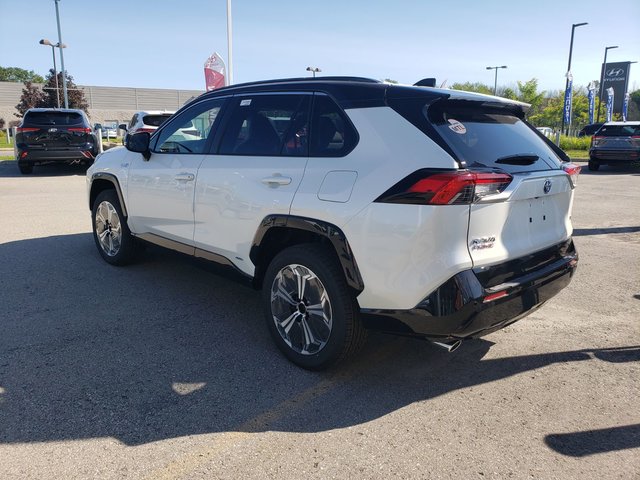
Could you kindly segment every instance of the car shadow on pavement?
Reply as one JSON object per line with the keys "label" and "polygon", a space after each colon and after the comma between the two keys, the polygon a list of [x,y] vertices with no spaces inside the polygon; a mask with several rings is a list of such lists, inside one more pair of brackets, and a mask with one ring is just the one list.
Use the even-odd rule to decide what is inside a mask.
{"label": "car shadow on pavement", "polygon": [[0,178],[21,177],[25,178],[34,177],[49,177],[70,176],[74,175],[85,176],[88,168],[88,165],[56,165],[56,164],[37,166],[33,167],[33,173],[24,175],[19,171],[16,160],[8,160],[6,161],[0,161]]}
{"label": "car shadow on pavement", "polygon": [[626,449],[636,448],[640,446],[640,424],[570,433],[549,435],[545,437],[545,443],[552,449],[557,452],[567,456],[578,457]]}
{"label": "car shadow on pavement", "polygon": [[0,245],[0,263],[10,275],[0,276],[0,302],[4,307],[0,322],[0,443],[37,442],[113,437],[130,446],[181,436],[228,431],[253,432],[269,431],[316,432],[364,424],[411,404],[558,363],[599,361],[616,362],[640,362],[640,347],[573,351],[484,359],[492,344],[485,340],[467,341],[451,355],[424,341],[373,334],[362,353],[354,360],[328,372],[307,372],[291,364],[278,353],[265,328],[257,292],[209,272],[181,256],[150,247],[141,262],[122,269],[105,264],[96,251],[90,233],[16,241]]}
{"label": "car shadow on pavement", "polygon": [[575,228],[573,231],[573,236],[603,235],[610,234],[620,234],[633,233],[640,232],[640,226],[631,226],[627,227],[615,227],[593,228]]}

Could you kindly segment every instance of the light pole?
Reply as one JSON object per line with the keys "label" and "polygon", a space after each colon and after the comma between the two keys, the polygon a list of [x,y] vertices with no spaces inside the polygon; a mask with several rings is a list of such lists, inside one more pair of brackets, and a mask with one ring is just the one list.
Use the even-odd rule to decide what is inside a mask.
{"label": "light pole", "polygon": [[317,67],[312,67],[310,66],[306,68],[306,71],[309,71],[313,73],[313,78],[315,78],[317,73],[322,71],[321,69]]}
{"label": "light pole", "polygon": [[600,92],[598,104],[598,111],[597,116],[596,123],[599,123],[600,116],[601,102],[604,90],[604,80],[606,75],[607,53],[609,49],[613,49],[620,48],[617,46],[610,46],[605,48],[603,67],[601,79]]}
{"label": "light pole", "polygon": [[[68,100],[67,87],[66,72],[64,64],[63,51],[60,47],[61,67],[62,71],[63,87],[64,102],[65,108],[68,108]],[[56,14],[58,34],[58,45],[64,45],[62,41],[60,21],[59,14],[59,9],[58,4],[60,0],[55,0]]]}
{"label": "light pole", "polygon": [[[581,26],[588,25],[588,22],[582,22],[584,23],[572,24],[569,55],[567,71],[567,76],[565,88],[565,96],[567,90],[569,86],[571,67],[572,54],[574,35],[575,28]],[[561,133],[562,131],[564,134],[565,118],[564,111],[562,116]],[[569,126],[571,123],[571,117],[569,120]]]}
{"label": "light pole", "polygon": [[495,70],[495,74],[494,87],[493,94],[496,95],[497,89],[497,75],[498,69],[505,69],[508,67],[504,65],[502,66],[486,67],[487,70],[491,70],[493,69]]}
{"label": "light pole", "polygon": [[227,77],[228,79],[226,85],[231,85],[233,82],[233,73],[232,50],[232,23],[231,4],[231,0],[227,0],[227,29],[228,51],[228,68]]}
{"label": "light pole", "polygon": [[57,70],[55,54],[55,49],[56,47],[61,49],[66,48],[66,45],[58,43],[53,45],[48,39],[42,39],[38,42],[42,45],[49,46],[53,49],[52,50],[54,72],[56,91],[57,107],[60,108],[60,103],[59,88],[57,74]]}

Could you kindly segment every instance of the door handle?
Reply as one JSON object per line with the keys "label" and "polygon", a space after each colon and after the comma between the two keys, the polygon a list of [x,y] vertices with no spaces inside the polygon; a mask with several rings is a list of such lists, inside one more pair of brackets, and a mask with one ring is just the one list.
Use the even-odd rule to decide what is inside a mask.
{"label": "door handle", "polygon": [[292,182],[292,178],[283,176],[279,174],[275,174],[270,177],[266,177],[261,180],[262,183],[274,187],[280,185],[288,185]]}
{"label": "door handle", "polygon": [[174,176],[175,180],[180,181],[192,181],[195,179],[195,175],[190,173],[181,173]]}

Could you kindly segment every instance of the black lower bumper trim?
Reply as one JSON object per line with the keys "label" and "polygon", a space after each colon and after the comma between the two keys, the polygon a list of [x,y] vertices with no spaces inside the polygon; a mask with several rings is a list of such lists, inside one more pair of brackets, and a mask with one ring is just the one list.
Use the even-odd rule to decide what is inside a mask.
{"label": "black lower bumper trim", "polygon": [[417,336],[435,339],[450,339],[478,337],[497,330],[526,316],[554,296],[569,284],[577,266],[578,256],[572,241],[558,246],[563,255],[532,271],[513,277],[501,284],[485,287],[478,279],[483,277],[470,270],[464,271],[454,276],[413,309],[407,310],[377,310],[365,309],[361,311],[364,324],[368,328],[397,334]]}

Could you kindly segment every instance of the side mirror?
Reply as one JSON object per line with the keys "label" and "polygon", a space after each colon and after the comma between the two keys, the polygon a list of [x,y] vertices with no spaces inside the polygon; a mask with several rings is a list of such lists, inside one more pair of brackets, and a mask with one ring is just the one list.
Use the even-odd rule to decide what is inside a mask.
{"label": "side mirror", "polygon": [[149,149],[150,138],[150,134],[147,132],[139,132],[131,135],[127,135],[127,139],[125,145],[127,149],[133,152],[141,153],[147,161],[150,159],[151,153]]}
{"label": "side mirror", "polygon": [[118,129],[125,131],[127,131],[127,124],[123,123],[118,125]]}

